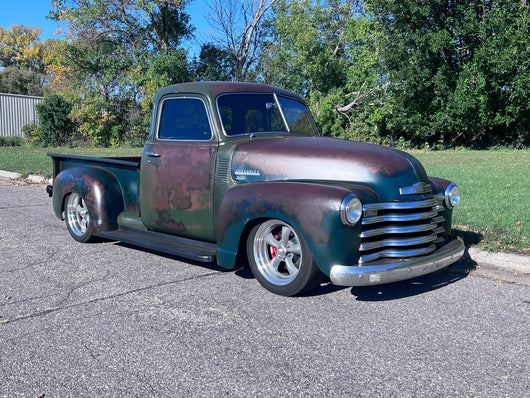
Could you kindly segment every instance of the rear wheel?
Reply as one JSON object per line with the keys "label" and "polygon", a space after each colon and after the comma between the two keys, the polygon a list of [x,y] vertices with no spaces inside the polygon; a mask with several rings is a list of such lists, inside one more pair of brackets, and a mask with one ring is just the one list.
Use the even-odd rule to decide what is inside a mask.
{"label": "rear wheel", "polygon": [[247,251],[250,267],[257,280],[268,290],[276,294],[287,296],[295,295],[311,289],[317,286],[321,275],[319,270],[313,261],[313,257],[305,241],[295,228],[281,220],[271,219],[253,228],[247,242]]}
{"label": "rear wheel", "polygon": [[65,215],[67,228],[71,236],[77,241],[83,243],[94,242],[96,239],[93,233],[91,223],[89,211],[85,201],[78,193],[72,193],[66,198]]}

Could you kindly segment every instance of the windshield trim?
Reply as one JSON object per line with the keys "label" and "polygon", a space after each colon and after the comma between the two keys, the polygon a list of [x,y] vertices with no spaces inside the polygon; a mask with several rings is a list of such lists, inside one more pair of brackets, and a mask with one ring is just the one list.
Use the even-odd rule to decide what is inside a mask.
{"label": "windshield trim", "polygon": [[[293,100],[302,104],[308,109],[307,105],[304,101],[297,97],[284,94],[278,94],[275,92],[252,92],[239,92],[223,93],[217,96],[215,101],[216,105],[216,111],[219,119],[221,131],[224,137],[229,138],[241,137],[243,136],[276,134],[277,135],[295,135],[308,136],[308,134],[298,133],[293,133],[285,117],[283,109],[280,104],[278,97],[284,97]],[[235,95],[272,95],[280,113],[286,131],[271,131],[251,132],[235,134],[227,134],[223,121],[219,104],[219,98],[226,96],[232,96]],[[320,133],[312,117],[311,116],[310,120],[314,130],[314,136],[320,136]]]}

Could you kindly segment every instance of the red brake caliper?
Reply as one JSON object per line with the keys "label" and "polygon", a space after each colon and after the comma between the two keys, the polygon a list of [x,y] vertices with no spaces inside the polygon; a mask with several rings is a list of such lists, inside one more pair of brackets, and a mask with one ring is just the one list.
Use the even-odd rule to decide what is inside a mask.
{"label": "red brake caliper", "polygon": [[[277,255],[277,249],[275,247],[271,246],[270,249],[271,258],[273,258],[274,259]],[[279,238],[279,235],[274,235],[274,238],[277,239]]]}

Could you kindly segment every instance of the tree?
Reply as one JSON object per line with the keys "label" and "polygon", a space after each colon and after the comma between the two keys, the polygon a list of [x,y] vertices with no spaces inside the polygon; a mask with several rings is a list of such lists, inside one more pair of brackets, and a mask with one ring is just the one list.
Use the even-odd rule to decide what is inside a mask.
{"label": "tree", "polygon": [[385,95],[387,84],[382,82],[378,43],[378,32],[373,22],[362,13],[363,9],[362,4],[355,0],[334,0],[324,1],[298,0],[296,1],[280,1],[275,8],[274,15],[269,23],[270,29],[268,38],[260,59],[260,70],[266,82],[293,90],[307,99],[320,129],[324,134],[345,138],[367,139],[372,133],[376,118],[376,114],[384,102],[379,98]]}
{"label": "tree", "polygon": [[216,45],[230,55],[233,61],[234,75],[234,80],[238,81],[251,79],[250,73],[252,68],[256,62],[261,48],[263,31],[262,26],[264,16],[267,12],[278,0],[211,0],[209,3],[209,11],[207,19],[215,33],[212,39]]}
{"label": "tree", "polygon": [[0,67],[5,68],[0,70],[0,92],[25,95],[35,95],[39,96],[43,94],[44,72],[44,66],[45,44],[40,41],[41,29],[22,25],[13,25],[8,29],[0,28]]}
{"label": "tree", "polygon": [[0,66],[5,67],[15,67],[22,70],[37,72],[43,72],[44,68],[42,63],[44,49],[43,45],[40,41],[40,36],[43,31],[39,28],[34,28],[30,26],[18,25],[11,25],[9,30],[0,26]]}
{"label": "tree", "polygon": [[36,96],[41,96],[43,93],[43,76],[34,72],[23,70],[11,66],[0,70],[0,92],[14,94]]}
{"label": "tree", "polygon": [[156,90],[165,85],[189,79],[189,69],[186,50],[178,47],[184,38],[190,37],[193,30],[189,23],[189,16],[183,10],[188,1],[182,0],[54,0],[50,17],[68,22],[69,34],[66,41],[54,43],[54,53],[48,69],[51,75],[50,80],[55,90],[67,94],[74,105],[72,113],[84,135],[98,145],[117,145],[134,131],[146,136],[145,126],[149,116],[152,99]]}
{"label": "tree", "polygon": [[234,67],[234,61],[232,55],[225,50],[219,48],[210,42],[201,46],[201,50],[199,56],[193,62],[192,68],[196,78],[201,81],[229,81],[234,79],[235,72]]}
{"label": "tree", "polygon": [[487,1],[465,1],[451,2],[440,0],[429,0],[421,2],[390,2],[382,0],[367,0],[367,8],[383,32],[382,54],[388,79],[393,83],[391,100],[388,105],[392,110],[381,123],[388,136],[396,138],[400,136],[418,144],[467,145],[483,146],[510,141],[528,142],[528,124],[530,88],[528,84],[530,63],[528,43],[530,14],[528,4],[519,0]]}

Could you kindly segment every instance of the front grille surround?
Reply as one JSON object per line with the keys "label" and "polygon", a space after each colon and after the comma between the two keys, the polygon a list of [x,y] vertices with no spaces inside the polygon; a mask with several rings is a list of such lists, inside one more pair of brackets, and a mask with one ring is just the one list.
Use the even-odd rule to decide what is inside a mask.
{"label": "front grille surround", "polygon": [[386,202],[363,205],[363,216],[362,223],[359,265],[370,265],[369,263],[377,260],[389,258],[402,260],[407,258],[430,254],[436,250],[436,244],[444,241],[445,229],[443,225],[445,220],[443,213],[445,209],[443,205],[443,196],[437,195],[423,200],[402,202]]}

